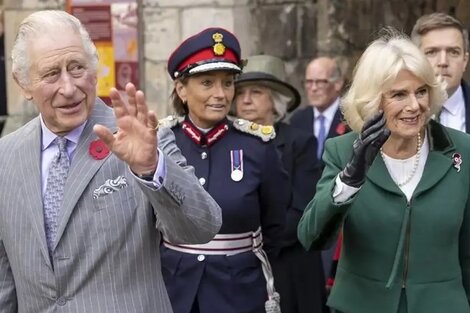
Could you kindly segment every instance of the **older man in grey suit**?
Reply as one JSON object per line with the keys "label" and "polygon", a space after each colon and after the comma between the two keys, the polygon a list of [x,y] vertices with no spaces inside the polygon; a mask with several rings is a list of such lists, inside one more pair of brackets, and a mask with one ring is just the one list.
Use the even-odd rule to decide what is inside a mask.
{"label": "older man in grey suit", "polygon": [[26,98],[32,101],[40,111],[40,115],[22,128],[0,140],[0,313],[81,312],[141,312],[168,313],[172,311],[161,275],[159,249],[160,231],[173,242],[188,243],[203,243],[212,239],[222,225],[220,208],[201,186],[175,144],[172,132],[167,129],[156,130],[158,124],[155,114],[147,110],[143,93],[130,84],[126,88],[129,103],[125,103],[116,89],[111,90],[112,110],[96,97],[96,49],[78,19],[62,11],[39,11],[22,21],[12,53],[14,77]]}

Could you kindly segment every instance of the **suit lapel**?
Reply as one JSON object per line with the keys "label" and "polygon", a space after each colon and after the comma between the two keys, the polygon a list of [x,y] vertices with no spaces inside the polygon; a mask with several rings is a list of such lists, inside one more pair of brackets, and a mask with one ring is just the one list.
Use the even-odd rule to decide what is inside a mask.
{"label": "suit lapel", "polygon": [[342,115],[340,110],[338,107],[337,111],[336,111],[333,119],[328,133],[327,138],[332,138],[338,136],[337,129],[339,123],[342,122]]}
{"label": "suit lapel", "polygon": [[300,120],[299,125],[295,126],[309,133],[314,134],[314,122],[313,107],[309,106],[305,107],[307,108],[301,109],[303,110],[298,113],[300,113],[299,120]]}
{"label": "suit lapel", "polygon": [[470,86],[464,81],[463,80],[461,84],[462,88],[464,101],[465,107],[465,119],[466,129],[466,133],[470,133]]}
{"label": "suit lapel", "polygon": [[[289,128],[281,122],[276,124],[276,137],[274,141],[277,150],[280,155],[283,165],[285,169],[288,173],[292,173],[292,166],[293,162],[292,157],[292,147],[289,146],[293,144],[287,140]],[[291,177],[288,178],[291,180]]]}
{"label": "suit lapel", "polygon": [[107,107],[101,100],[97,99],[94,109],[80,137],[69,171],[68,177],[65,185],[64,196],[64,200],[60,210],[58,228],[54,249],[56,248],[63,234],[72,213],[78,201],[91,180],[95,174],[111,154],[111,153],[105,158],[101,160],[95,160],[90,156],[88,151],[90,142],[98,138],[93,131],[94,124],[100,124],[109,128],[112,132],[116,131],[115,117],[112,110]]}
{"label": "suit lapel", "polygon": [[33,230],[39,239],[40,249],[47,265],[52,268],[50,260],[46,241],[45,232],[43,207],[42,190],[41,155],[42,150],[41,143],[42,142],[40,120],[38,116],[28,125],[29,129],[25,129],[25,134],[22,138],[23,142],[18,151],[17,160],[22,163],[19,167],[21,171],[21,185],[22,193],[24,196],[25,206],[30,213],[26,215],[31,219]]}

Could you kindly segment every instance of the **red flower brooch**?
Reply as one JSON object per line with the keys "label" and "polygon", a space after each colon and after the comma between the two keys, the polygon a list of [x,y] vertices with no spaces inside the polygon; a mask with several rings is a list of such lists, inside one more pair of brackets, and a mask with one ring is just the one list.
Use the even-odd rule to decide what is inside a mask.
{"label": "red flower brooch", "polygon": [[108,155],[110,151],[108,147],[106,145],[101,139],[97,139],[97,140],[92,141],[89,146],[89,154],[96,160],[100,160],[104,159]]}
{"label": "red flower brooch", "polygon": [[342,135],[346,133],[347,128],[345,124],[346,123],[341,122],[337,125],[336,129],[336,133],[339,135]]}

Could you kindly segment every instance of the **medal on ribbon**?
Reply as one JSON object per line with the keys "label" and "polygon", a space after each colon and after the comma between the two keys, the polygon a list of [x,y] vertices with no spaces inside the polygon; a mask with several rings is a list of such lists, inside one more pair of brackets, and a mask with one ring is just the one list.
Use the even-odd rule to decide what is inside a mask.
{"label": "medal on ribbon", "polygon": [[236,182],[238,182],[242,180],[243,176],[243,150],[232,150],[230,151],[231,163],[231,179]]}

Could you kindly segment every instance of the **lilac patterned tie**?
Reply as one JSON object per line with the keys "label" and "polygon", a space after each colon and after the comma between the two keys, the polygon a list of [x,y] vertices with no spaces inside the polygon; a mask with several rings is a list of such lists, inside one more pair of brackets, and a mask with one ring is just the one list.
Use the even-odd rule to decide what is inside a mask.
{"label": "lilac patterned tie", "polygon": [[44,215],[46,239],[50,255],[55,242],[58,223],[59,210],[62,203],[65,183],[68,173],[70,163],[66,148],[67,140],[65,137],[58,137],[54,140],[59,149],[59,151],[52,161],[49,167],[46,190],[45,192],[43,201],[44,205]]}

